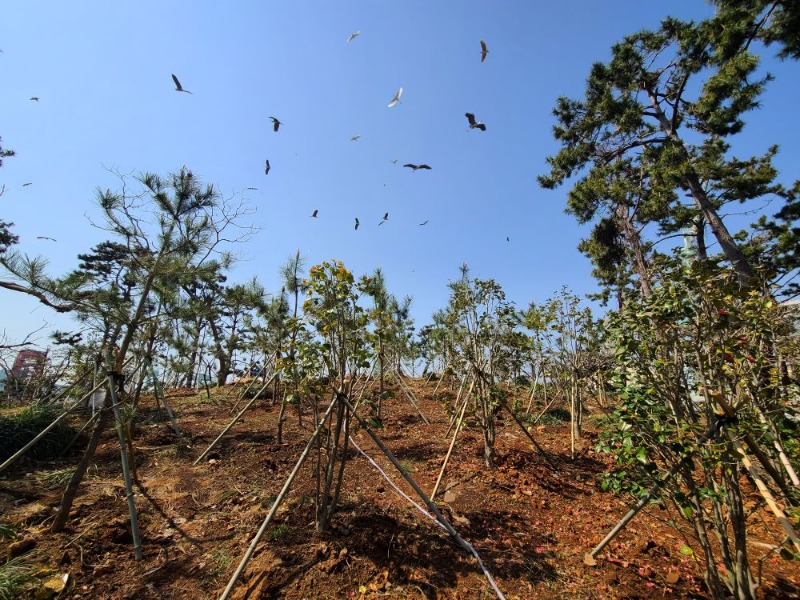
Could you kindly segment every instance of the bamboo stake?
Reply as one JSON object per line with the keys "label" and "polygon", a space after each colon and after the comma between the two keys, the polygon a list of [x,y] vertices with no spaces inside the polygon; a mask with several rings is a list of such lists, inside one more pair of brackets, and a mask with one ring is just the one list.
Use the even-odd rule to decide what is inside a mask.
{"label": "bamboo stake", "polygon": [[[234,405],[229,412],[235,411],[239,404],[246,394],[255,383],[258,379],[258,377],[254,377],[244,389],[237,399],[236,403]],[[255,364],[255,360],[248,368],[247,372],[249,373],[251,368]]]}
{"label": "bamboo stake", "polygon": [[[138,517],[133,494],[130,470],[130,465],[128,459],[128,455],[125,448],[125,439],[123,431],[123,425],[118,405],[114,378],[113,374],[110,370],[107,377],[112,404],[120,447],[123,476],[126,492],[126,496],[130,517],[135,560],[139,561],[143,559],[143,555],[138,525]],[[107,362],[112,365],[110,351],[108,351]]]}
{"label": "bamboo stake", "polygon": [[167,401],[160,383],[156,375],[155,369],[150,356],[148,355],[145,360],[149,365],[154,388],[155,397],[158,398],[160,396],[168,416],[171,420],[172,426],[180,442],[183,441],[182,435],[179,429],[175,415]]}
{"label": "bamboo stake", "polygon": [[755,468],[752,462],[746,454],[740,442],[734,438],[730,431],[725,431],[728,437],[739,454],[743,465],[747,470],[760,492],[762,496],[778,520],[785,533],[794,545],[796,552],[800,552],[800,539],[796,531],[784,512],[778,506],[772,494]]}
{"label": "bamboo stake", "polygon": [[[785,502],[789,505],[794,506],[790,490],[783,479],[780,473],[774,466],[764,452],[750,433],[746,432],[743,436],[745,443],[755,457],[783,494]],[[734,410],[721,394],[714,394],[713,397],[722,409],[727,417],[733,419],[737,418]]]}
{"label": "bamboo stake", "polygon": [[507,410],[516,423],[549,465],[554,469],[558,468],[550,459],[548,454],[536,441],[524,425],[518,418],[514,412],[509,408],[505,401],[501,402],[501,406]]}
{"label": "bamboo stake", "polygon": [[[444,380],[447,369],[449,367],[450,361],[448,360],[445,364],[445,365],[442,371],[442,375],[436,385],[432,395],[435,397],[442,382]],[[433,375],[434,371],[432,371]]]}
{"label": "bamboo stake", "polygon": [[58,457],[59,459],[63,457],[66,453],[79,438],[83,432],[89,425],[95,421],[99,414],[99,412],[95,412],[86,422],[79,430],[68,444],[64,448],[61,452]]}
{"label": "bamboo stake", "polygon": [[456,425],[454,434],[439,474],[430,496],[432,501],[435,497],[439,486],[456,441],[459,432],[463,423],[465,413],[472,391],[475,381],[474,377],[467,393]]}
{"label": "bamboo stake", "polygon": [[218,436],[196,460],[193,464],[193,466],[197,465],[211,450],[219,441],[233,426],[244,414],[258,397],[272,382],[278,375],[277,370],[272,376],[243,408],[223,430]]}
{"label": "bamboo stake", "polygon": [[[778,439],[774,439],[773,443],[776,450],[780,461],[787,473],[794,487],[800,486],[800,480],[794,468],[791,464],[783,448]],[[767,424],[767,420],[761,409],[756,406],[756,410],[760,421],[763,424]]]}
{"label": "bamboo stake", "polygon": [[26,453],[32,447],[38,442],[63,419],[77,408],[96,391],[106,383],[102,381],[58,417],[49,425],[30,441],[13,455],[0,465],[0,474]]}
{"label": "bamboo stake", "polygon": [[[446,438],[449,434],[450,430],[455,423],[455,414],[461,398],[468,373],[465,372],[463,377],[455,400],[453,406],[453,413],[449,420],[449,425],[445,435]],[[474,377],[473,379],[473,385],[474,383]]]}
{"label": "bamboo stake", "polygon": [[341,397],[350,413],[356,418],[363,429],[369,435],[398,471],[425,503],[428,509],[456,542],[460,546],[475,557],[479,565],[499,599],[505,600],[504,596],[497,586],[493,578],[484,565],[480,557],[472,546],[460,536],[443,516],[437,507],[403,468],[391,452],[374,432],[367,422],[361,416],[356,413],[347,398]]}
{"label": "bamboo stake", "polygon": [[[594,566],[596,562],[593,558],[609,544],[628,523],[633,519],[658,491],[674,477],[690,456],[687,456],[678,462],[651,487],[623,517],[620,521],[594,549],[584,557],[584,563],[590,566]],[[718,429],[716,424],[710,427],[701,438],[697,440],[697,445],[701,445],[710,439],[717,433]]]}
{"label": "bamboo stake", "polygon": [[275,500],[268,514],[257,532],[244,556],[219,599],[220,600],[227,600],[230,596],[236,583],[253,554],[257,546],[277,511],[304,461],[305,461],[323,426],[337,403],[337,399],[334,399],[323,416],[295,466]]}
{"label": "bamboo stake", "polygon": [[430,425],[430,423],[422,412],[417,403],[412,393],[408,389],[406,385],[402,380],[402,376],[395,374],[396,379],[400,384],[401,389],[402,389],[411,403],[417,411],[420,416],[426,425]]}

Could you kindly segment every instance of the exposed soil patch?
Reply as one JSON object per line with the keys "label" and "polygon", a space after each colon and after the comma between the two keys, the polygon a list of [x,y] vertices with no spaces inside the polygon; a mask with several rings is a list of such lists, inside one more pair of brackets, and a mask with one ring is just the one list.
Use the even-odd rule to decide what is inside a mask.
{"label": "exposed soil patch", "polygon": [[[47,531],[64,486],[44,486],[40,473],[74,466],[75,458],[45,465],[23,461],[9,477],[0,480],[0,522],[16,527],[19,538],[0,541],[0,552],[24,555],[51,574],[71,576],[61,598],[219,598],[313,431],[308,414],[300,427],[294,408],[289,410],[281,446],[275,436],[278,407],[261,398],[198,467],[191,464],[232,418],[237,391],[228,389],[225,394],[177,390],[169,398],[190,449],[180,446],[168,420],[160,418],[151,399],[143,399],[143,417],[135,431],[136,463],[144,489],[136,491],[145,560],[135,563],[115,433],[109,430],[76,500],[68,530],[54,536]],[[475,549],[507,598],[706,598],[699,570],[680,550],[685,540],[666,524],[674,516],[656,504],[642,512],[600,556],[596,568],[583,565],[583,555],[599,542],[629,508],[631,500],[600,492],[597,476],[610,466],[606,456],[593,453],[595,433],[588,430],[576,460],[571,460],[568,425],[534,427],[531,431],[557,469],[544,460],[509,418],[498,425],[496,469],[484,470],[481,431],[471,426],[461,433],[436,498],[445,517]],[[352,449],[339,509],[329,534],[315,534],[311,463],[305,465],[236,588],[234,598],[489,598],[494,596],[476,561],[391,487],[362,455]],[[430,396],[435,386],[409,379],[429,426],[400,392],[384,404],[385,416],[379,434],[406,470],[428,494],[432,490],[450,441],[444,437],[450,423],[441,403]],[[762,597],[800,597],[800,565],[772,554],[761,562]],[[761,499],[753,489],[747,500],[753,522],[751,559],[758,574],[758,559],[782,539],[779,526],[758,504]],[[365,432],[356,430],[352,439],[383,468],[406,494],[422,504]]]}

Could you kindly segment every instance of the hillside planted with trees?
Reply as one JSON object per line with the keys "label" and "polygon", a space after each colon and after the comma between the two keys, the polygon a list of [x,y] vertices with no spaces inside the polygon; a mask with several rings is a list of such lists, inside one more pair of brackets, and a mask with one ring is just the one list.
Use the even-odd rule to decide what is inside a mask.
{"label": "hillside planted with trees", "polygon": [[[747,599],[796,594],[800,585],[800,404],[798,306],[800,184],[774,166],[781,149],[763,132],[766,151],[752,156],[739,141],[774,77],[760,65],[766,52],[794,62],[800,54],[797,2],[716,0],[714,16],[695,22],[666,17],[658,28],[631,34],[612,46],[609,60],[591,65],[582,97],[559,97],[553,109],[556,150],[537,180],[544,189],[567,187],[565,211],[591,230],[578,247],[592,263],[599,290],[590,305],[565,286],[543,301],[512,302],[499,280],[475,277],[465,263],[445,286],[448,298],[427,324],[414,323],[412,298],[391,290],[391,272],[355,273],[336,258],[310,265],[299,249],[273,268],[280,275],[281,289],[270,290],[257,278],[234,282],[237,253],[257,232],[250,207],[240,194],[226,195],[184,166],[169,174],[118,175],[118,191],[98,190],[90,219],[108,238],[76,256],[75,266],[63,275],[50,274],[47,258],[28,256],[13,224],[0,220],[0,289],[34,298],[47,309],[73,316],[75,329],[52,333],[52,346],[31,374],[14,366],[14,356],[30,341],[1,340],[0,361],[9,376],[3,395],[0,483],[0,535],[8,560],[0,569],[0,596],[251,597],[460,597],[468,590],[504,597],[698,597]],[[0,159],[15,156],[0,146]]]}

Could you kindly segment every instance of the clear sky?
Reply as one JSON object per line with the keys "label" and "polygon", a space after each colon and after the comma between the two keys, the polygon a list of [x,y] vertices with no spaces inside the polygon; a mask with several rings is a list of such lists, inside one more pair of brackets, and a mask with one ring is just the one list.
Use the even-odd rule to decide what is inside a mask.
{"label": "clear sky", "polygon": [[[587,230],[563,213],[568,186],[552,191],[539,189],[535,177],[546,171],[545,157],[556,152],[551,111],[559,94],[581,98],[591,63],[609,58],[611,45],[630,32],[655,27],[667,15],[701,19],[713,10],[705,1],[483,0],[200,2],[143,0],[135,2],[4,2],[0,8],[0,128],[4,148],[18,152],[0,170],[7,191],[0,199],[0,218],[14,223],[23,251],[48,257],[52,274],[63,274],[77,265],[76,255],[107,238],[91,224],[96,187],[118,189],[118,180],[107,171],[169,173],[184,165],[228,195],[242,194],[257,212],[250,218],[262,231],[236,251],[242,258],[231,279],[259,278],[269,291],[279,291],[278,269],[298,248],[309,265],[338,258],[357,275],[382,267],[391,293],[411,296],[418,328],[448,301],[447,281],[457,277],[459,264],[468,263],[473,276],[496,279],[519,306],[546,299],[564,284],[580,295],[596,291],[589,262],[575,248]],[[735,150],[740,157],[765,150],[773,142],[782,146],[776,165],[788,179],[795,176],[800,150],[796,113],[798,64],[769,60],[764,63],[777,76]],[[15,341],[44,323],[68,324],[31,298],[0,289],[0,331]],[[485,132],[467,129],[467,110],[488,126]],[[413,172],[401,164],[428,163],[433,170]],[[172,72],[193,95],[175,92]],[[402,102],[390,110],[387,105],[402,85]],[[480,39],[487,41],[490,55],[480,63]],[[284,122],[277,134],[272,131],[270,115]],[[264,175],[264,159],[270,159],[271,173]],[[385,211],[389,222],[377,227]]]}

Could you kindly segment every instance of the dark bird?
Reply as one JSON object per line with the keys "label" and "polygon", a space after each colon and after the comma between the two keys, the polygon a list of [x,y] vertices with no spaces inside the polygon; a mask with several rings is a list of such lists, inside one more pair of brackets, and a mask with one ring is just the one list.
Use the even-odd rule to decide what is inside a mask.
{"label": "dark bird", "polygon": [[358,134],[353,136],[350,138],[350,141],[357,141],[360,139],[361,135],[362,134]]}
{"label": "dark bird", "polygon": [[318,214],[318,209],[315,209],[312,214],[311,217],[313,218],[317,218]]}
{"label": "dark bird", "polygon": [[506,238],[507,242],[510,242],[510,238],[508,237]]}
{"label": "dark bird", "polygon": [[481,131],[486,131],[486,125],[476,120],[474,114],[470,113],[464,113],[469,122],[470,129],[474,129],[477,128],[483,130]]}
{"label": "dark bird", "polygon": [[172,73],[172,78],[174,82],[176,87],[175,91],[189,93],[187,94],[191,94],[193,93],[189,91],[184,89],[183,88],[180,82],[177,77],[173,74]]}
{"label": "dark bird", "polygon": [[480,40],[481,52],[481,60],[482,64],[485,61],[486,57],[489,52],[485,41],[484,40]]}
{"label": "dark bird", "polygon": [[257,191],[257,188],[255,187],[248,187],[244,189],[248,190]]}
{"label": "dark bird", "polygon": [[267,159],[265,162],[265,175],[268,175],[269,173],[271,168],[270,161]]}
{"label": "dark bird", "polygon": [[32,182],[29,182],[22,184],[22,187],[24,187],[32,185]]}
{"label": "dark bird", "polygon": [[39,101],[39,97],[35,97],[35,96],[30,98],[31,101],[35,101],[37,102]]}
{"label": "dark bird", "polygon": [[358,229],[360,225],[360,222],[358,218],[355,218],[355,230],[359,230]]}
{"label": "dark bird", "polygon": [[277,118],[273,117],[268,117],[272,120],[273,124],[273,128],[274,132],[278,132],[280,125],[282,124]]}
{"label": "dark bird", "polygon": [[395,159],[391,161],[395,166],[399,160],[400,159]]}
{"label": "dark bird", "polygon": [[53,238],[45,236],[37,236],[37,239],[53,241],[51,242],[57,242],[57,240]]}
{"label": "dark bird", "polygon": [[409,163],[402,166],[410,168],[415,171],[419,169],[424,169],[429,170],[432,168],[426,164],[420,164],[418,165]]}
{"label": "dark bird", "polygon": [[348,43],[353,41],[353,40],[361,34],[360,30],[359,30],[350,34],[347,41],[348,41]]}
{"label": "dark bird", "polygon": [[387,221],[389,217],[389,213],[387,212],[386,212],[383,217],[383,219],[379,224],[379,226],[383,224]]}
{"label": "dark bird", "polygon": [[417,225],[422,226],[423,226],[427,225],[429,221],[427,220],[423,222]]}

